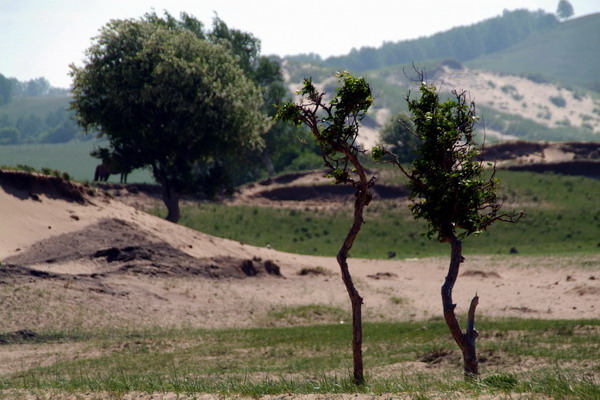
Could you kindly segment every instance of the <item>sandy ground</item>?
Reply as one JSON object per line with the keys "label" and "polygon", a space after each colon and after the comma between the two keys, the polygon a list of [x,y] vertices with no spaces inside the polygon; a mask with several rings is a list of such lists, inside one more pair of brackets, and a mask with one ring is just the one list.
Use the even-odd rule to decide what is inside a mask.
{"label": "sandy ground", "polygon": [[[5,187],[0,190],[0,258],[3,264],[0,276],[0,297],[4,306],[0,309],[1,331],[109,326],[194,326],[212,328],[279,323],[265,317],[272,311],[289,306],[325,304],[349,310],[348,300],[334,258],[297,255],[213,237],[154,217],[109,197],[98,195],[81,204],[39,194],[34,200],[28,193]],[[467,254],[454,294],[459,313],[465,312],[471,297],[477,293],[480,298],[479,317],[573,318],[600,318],[600,255],[571,257],[473,256]],[[436,258],[394,260],[350,259],[350,267],[357,286],[365,300],[364,312],[367,320],[404,320],[427,319],[441,314],[439,290],[445,275],[448,259]],[[322,273],[301,275],[301,270],[316,269]],[[249,274],[243,272],[249,262],[252,268]],[[271,264],[279,271],[269,272]]]}

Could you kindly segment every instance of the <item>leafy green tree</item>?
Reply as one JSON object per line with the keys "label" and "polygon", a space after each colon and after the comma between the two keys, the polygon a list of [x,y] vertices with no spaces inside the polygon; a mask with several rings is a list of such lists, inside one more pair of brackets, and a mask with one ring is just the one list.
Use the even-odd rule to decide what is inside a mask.
{"label": "leafy green tree", "polygon": [[360,122],[365,116],[373,100],[370,87],[363,78],[356,78],[345,72],[338,74],[339,87],[328,105],[323,99],[324,93],[318,91],[309,79],[305,79],[303,88],[297,93],[302,97],[300,104],[289,102],[279,108],[276,118],[293,122],[297,125],[303,124],[308,127],[319,145],[325,166],[330,169],[336,184],[351,184],[355,189],[355,202],[353,223],[337,255],[337,261],[340,267],[342,278],[351,301],[353,322],[353,375],[356,383],[362,384],[364,380],[362,349],[362,308],[363,300],[353,283],[347,260],[349,252],[364,222],[363,213],[372,198],[371,190],[376,178],[367,176],[367,172],[360,161],[360,155],[364,152],[356,143]]}
{"label": "leafy green tree", "polygon": [[574,13],[574,11],[573,7],[569,1],[565,0],[560,0],[557,7],[557,16],[562,19],[567,19],[571,17]]}
{"label": "leafy green tree", "polygon": [[478,158],[480,152],[474,140],[474,125],[477,120],[474,103],[468,102],[465,92],[454,92],[454,97],[442,102],[435,86],[423,82],[420,87],[420,98],[407,98],[408,104],[419,140],[417,156],[409,170],[404,169],[395,155],[381,147],[373,149],[373,157],[380,158],[386,154],[391,155],[394,162],[409,179],[413,202],[411,209],[414,217],[425,219],[428,223],[428,235],[451,245],[451,258],[447,276],[441,289],[444,317],[452,336],[462,352],[466,376],[475,376],[479,374],[476,347],[475,312],[479,298],[475,294],[468,311],[467,330],[463,332],[456,317],[452,294],[459,272],[460,265],[464,260],[462,253],[462,240],[467,236],[481,233],[497,220],[515,222],[522,214],[500,214],[501,204],[497,198],[496,191],[498,182],[493,173],[486,179],[484,168]]}
{"label": "leafy green tree", "polygon": [[[243,70],[247,78],[251,79],[260,90],[263,98],[262,113],[272,118],[276,112],[275,106],[289,96],[281,71],[279,59],[260,55],[260,40],[250,33],[231,28],[217,16],[213,20],[212,29],[208,30],[201,21],[186,13],[181,13],[179,19],[166,12],[161,16],[153,12],[145,15],[144,20],[163,27],[171,31],[187,30],[200,39],[223,46],[229,50]],[[289,131],[294,130],[298,136],[303,134],[288,124],[274,123],[263,135],[264,146],[259,149],[240,150],[234,154],[221,154],[217,159],[211,160],[205,165],[198,165],[196,169],[199,175],[197,179],[207,195],[214,195],[219,192],[230,192],[237,185],[258,179],[265,169],[270,176],[286,167],[285,161],[290,160],[288,164],[294,160],[293,155],[299,156],[303,151],[300,143],[286,139],[292,136]]]}
{"label": "leafy green tree", "polygon": [[411,162],[415,156],[415,149],[418,142],[418,138],[414,132],[414,125],[409,115],[401,111],[400,113],[392,117],[381,130],[380,135],[380,141],[388,146],[391,152],[394,153],[400,162]]}
{"label": "leafy green tree", "polygon": [[223,154],[233,153],[246,148],[261,148],[261,135],[270,124],[260,111],[262,104],[261,93],[246,76],[226,47],[203,40],[188,29],[165,26],[143,19],[139,20],[113,20],[106,25],[87,51],[83,67],[71,66],[73,81],[73,99],[71,105],[81,126],[88,130],[96,129],[107,138],[113,151],[130,161],[129,168],[149,166],[157,182],[163,187],[163,199],[168,211],[167,220],[177,222],[180,216],[179,203],[180,193],[192,190],[194,168],[199,164],[208,163]]}

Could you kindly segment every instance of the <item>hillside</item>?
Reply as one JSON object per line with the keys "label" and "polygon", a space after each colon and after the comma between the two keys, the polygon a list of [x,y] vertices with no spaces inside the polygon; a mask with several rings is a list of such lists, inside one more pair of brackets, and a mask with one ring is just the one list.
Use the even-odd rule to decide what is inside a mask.
{"label": "hillside", "polygon": [[600,90],[600,77],[598,73],[600,69],[600,19],[600,12],[564,22],[552,29],[534,33],[522,41],[506,49],[468,61],[466,65],[475,69],[482,69],[517,75],[544,77],[549,77],[568,85],[575,85]]}
{"label": "hillside", "polygon": [[[466,90],[476,103],[482,122],[480,129],[484,128],[488,137],[501,140],[566,140],[595,141],[600,139],[600,101],[595,91],[600,85],[597,72],[600,68],[600,42],[591,38],[600,37],[600,14],[594,14],[560,23],[550,14],[538,14],[519,10],[467,27],[460,27],[425,38],[397,43],[387,43],[376,49],[366,48],[353,51],[350,55],[324,60],[307,57],[289,57],[283,61],[286,80],[292,92],[299,88],[304,77],[311,77],[322,89],[331,94],[335,88],[334,72],[343,69],[365,76],[374,90],[375,100],[373,107],[365,121],[361,139],[367,147],[377,143],[379,130],[391,116],[406,109],[405,95],[414,87],[412,81],[417,78],[416,69],[424,72],[427,79],[439,86],[443,92],[449,93],[453,90]],[[479,50],[469,55],[463,52],[476,45],[472,42],[474,36],[481,37]],[[492,36],[501,36],[502,40],[494,41]],[[521,33],[508,33],[515,30]]]}
{"label": "hillside", "polygon": [[[600,139],[600,101],[597,97],[579,90],[569,89],[557,84],[536,81],[528,78],[489,71],[467,68],[454,61],[415,63],[416,68],[424,71],[428,80],[439,86],[441,91],[449,94],[452,90],[467,91],[478,107],[478,113],[481,118],[480,130],[485,129],[486,135],[494,140],[510,140],[595,141]],[[405,97],[409,91],[417,91],[410,78],[417,76],[411,63],[375,70],[367,71],[364,75],[373,89],[375,101],[364,123],[360,139],[367,148],[378,142],[379,131],[391,117],[400,111],[406,111]],[[283,65],[288,86],[294,92],[301,87],[303,76],[312,77],[317,86],[328,93],[333,93],[336,87],[335,70],[318,65],[285,60]]]}
{"label": "hillside", "polygon": [[467,61],[482,55],[494,53],[509,47],[523,40],[533,33],[546,31],[555,27],[560,23],[554,15],[541,11],[533,12],[523,9],[511,10],[504,10],[503,14],[468,26],[460,26],[430,36],[417,39],[394,42],[386,42],[378,48],[366,47],[354,49],[347,55],[336,57],[331,57],[323,61],[324,65],[332,67],[343,66],[353,71],[359,72],[409,62],[443,58],[449,58],[461,61]]}

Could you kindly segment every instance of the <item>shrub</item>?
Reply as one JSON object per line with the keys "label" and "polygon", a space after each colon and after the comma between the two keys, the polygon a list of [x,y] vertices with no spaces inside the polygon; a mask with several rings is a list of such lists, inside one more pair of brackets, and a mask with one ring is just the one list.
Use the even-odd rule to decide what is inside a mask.
{"label": "shrub", "polygon": [[549,98],[552,103],[558,107],[566,107],[566,101],[563,97],[559,95],[560,96],[552,96]]}

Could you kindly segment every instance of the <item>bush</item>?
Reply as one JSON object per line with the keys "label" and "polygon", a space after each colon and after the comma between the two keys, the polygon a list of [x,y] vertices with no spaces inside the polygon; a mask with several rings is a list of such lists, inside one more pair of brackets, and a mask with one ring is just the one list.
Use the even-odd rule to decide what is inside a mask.
{"label": "bush", "polygon": [[566,107],[566,101],[563,97],[559,95],[560,96],[552,96],[549,98],[552,103],[558,107]]}
{"label": "bush", "polygon": [[35,172],[35,168],[32,167],[28,165],[21,164],[17,164],[16,167],[19,170],[29,173]]}

